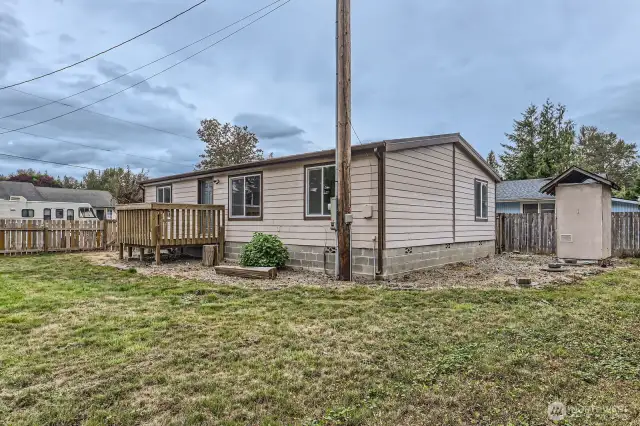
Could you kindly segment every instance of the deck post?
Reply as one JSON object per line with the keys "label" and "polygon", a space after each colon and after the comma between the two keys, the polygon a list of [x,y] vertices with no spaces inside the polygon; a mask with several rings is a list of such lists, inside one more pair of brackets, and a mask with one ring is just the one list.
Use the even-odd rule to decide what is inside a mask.
{"label": "deck post", "polygon": [[127,255],[128,259],[131,259],[133,256],[133,247],[131,246],[127,246]]}
{"label": "deck post", "polygon": [[160,239],[161,233],[161,219],[160,221],[161,215],[159,214],[154,214],[153,216],[154,220],[151,225],[156,225],[153,227],[152,240],[152,245],[155,245],[155,264],[160,266],[161,262],[161,237]]}
{"label": "deck post", "polygon": [[123,260],[124,256],[124,243],[119,243],[119,260]]}
{"label": "deck post", "polygon": [[139,259],[142,263],[144,261],[145,249],[144,247],[139,247]]}

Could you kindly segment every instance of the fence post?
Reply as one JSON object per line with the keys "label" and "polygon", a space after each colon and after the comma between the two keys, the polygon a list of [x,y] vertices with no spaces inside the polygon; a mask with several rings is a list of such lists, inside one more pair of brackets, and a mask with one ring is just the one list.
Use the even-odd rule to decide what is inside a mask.
{"label": "fence post", "polygon": [[43,221],[43,252],[46,253],[47,253],[48,249],[48,234],[47,221]]}

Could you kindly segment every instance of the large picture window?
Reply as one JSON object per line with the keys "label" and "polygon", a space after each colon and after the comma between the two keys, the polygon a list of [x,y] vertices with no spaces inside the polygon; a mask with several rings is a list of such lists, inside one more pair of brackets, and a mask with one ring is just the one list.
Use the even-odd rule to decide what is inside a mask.
{"label": "large picture window", "polygon": [[172,197],[171,190],[171,186],[161,186],[163,187],[158,187],[157,190],[156,202],[161,203],[171,203],[171,195]]}
{"label": "large picture window", "polygon": [[261,204],[262,193],[261,182],[262,178],[261,174],[253,174],[249,175],[239,176],[229,178],[230,196],[229,205],[230,203],[229,218],[249,219],[260,220],[262,215]]}
{"label": "large picture window", "polygon": [[485,181],[475,180],[474,187],[474,196],[475,218],[478,221],[484,221],[488,220],[488,183]]}
{"label": "large picture window", "polygon": [[306,208],[305,215],[308,217],[327,217],[331,214],[330,210],[331,198],[335,196],[335,165],[325,165],[321,166],[311,166],[306,168],[306,175],[305,202]]}

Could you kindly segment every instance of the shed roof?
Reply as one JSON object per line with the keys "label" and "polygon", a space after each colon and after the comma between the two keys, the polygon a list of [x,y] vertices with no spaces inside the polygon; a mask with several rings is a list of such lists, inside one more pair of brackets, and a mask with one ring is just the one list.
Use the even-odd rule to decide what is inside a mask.
{"label": "shed roof", "polygon": [[96,208],[112,207],[115,206],[115,199],[109,191],[95,190],[71,189],[61,188],[38,187],[37,190],[42,196],[45,201],[79,203],[87,203]]}
{"label": "shed roof", "polygon": [[44,201],[44,199],[33,184],[29,182],[20,182],[4,181],[0,181],[0,199],[8,199],[12,196],[21,196],[25,198],[30,201]]}
{"label": "shed roof", "polygon": [[501,201],[530,200],[539,200],[554,199],[554,196],[545,194],[539,191],[541,188],[551,180],[547,178],[538,179],[516,180],[499,182],[496,187],[496,200]]}
{"label": "shed roof", "polygon": [[551,195],[555,195],[555,190],[558,185],[563,184],[599,183],[603,185],[608,186],[614,189],[620,189],[616,183],[599,174],[590,172],[576,166],[573,166],[562,173],[542,187],[540,191]]}

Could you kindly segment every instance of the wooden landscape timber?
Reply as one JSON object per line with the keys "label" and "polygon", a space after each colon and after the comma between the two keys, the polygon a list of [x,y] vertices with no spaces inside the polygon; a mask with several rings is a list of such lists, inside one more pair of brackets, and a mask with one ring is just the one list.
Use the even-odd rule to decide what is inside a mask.
{"label": "wooden landscape timber", "polygon": [[226,265],[221,266],[217,266],[214,268],[217,274],[241,277],[245,278],[264,279],[275,279],[277,276],[277,268],[273,267],[245,267]]}

